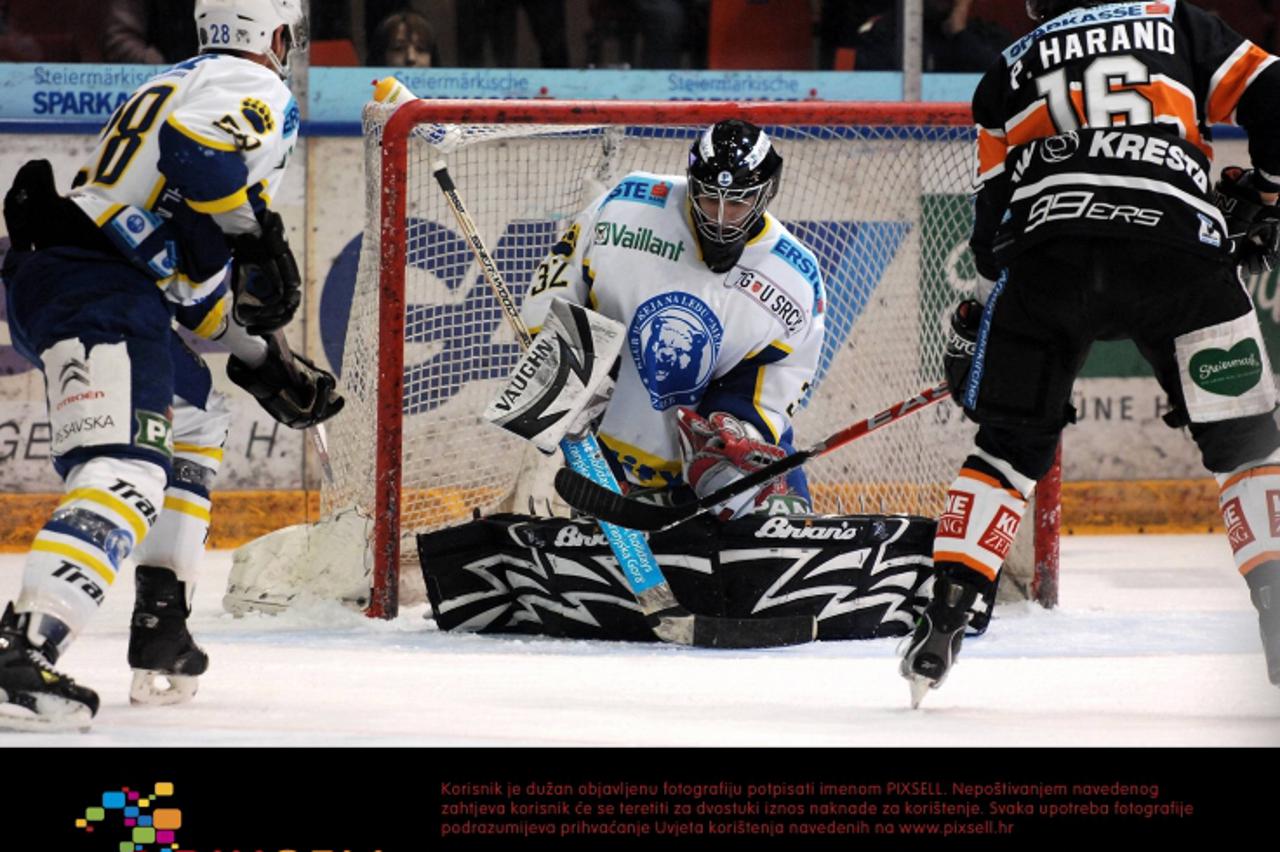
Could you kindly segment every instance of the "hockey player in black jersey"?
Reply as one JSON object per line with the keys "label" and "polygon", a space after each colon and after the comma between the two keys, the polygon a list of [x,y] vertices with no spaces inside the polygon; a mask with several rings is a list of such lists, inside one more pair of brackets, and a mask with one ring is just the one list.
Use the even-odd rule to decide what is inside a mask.
{"label": "hockey player in black jersey", "polygon": [[[1236,269],[1268,270],[1280,254],[1280,220],[1275,205],[1280,186],[1280,66],[1274,57],[1229,29],[1221,20],[1180,0],[1102,4],[1073,0],[1027,0],[1037,29],[1008,47],[974,92],[973,109],[978,135],[973,250],[982,285],[955,313],[944,363],[956,399],[980,426],[972,450],[951,487],[934,542],[935,587],[900,665],[916,705],[954,666],[974,601],[995,582],[1036,481],[1048,471],[1062,428],[1074,420],[1071,389],[1094,339],[1132,339],[1171,401],[1170,426],[1188,427],[1220,489],[1220,506],[1239,570],[1258,609],[1268,676],[1280,686],[1280,434],[1274,417],[1276,391],[1256,314]],[[1210,184],[1211,125],[1234,122],[1247,130],[1253,169],[1226,169],[1216,189]]]}

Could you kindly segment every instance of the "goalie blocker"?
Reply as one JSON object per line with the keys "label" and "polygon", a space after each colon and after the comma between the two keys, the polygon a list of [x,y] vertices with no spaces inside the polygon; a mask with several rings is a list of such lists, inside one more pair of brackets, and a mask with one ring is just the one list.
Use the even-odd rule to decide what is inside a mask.
{"label": "goalie blocker", "polygon": [[577,440],[593,430],[595,424],[603,415],[614,388],[625,331],[623,324],[576,304],[556,297],[548,310],[543,326],[512,372],[506,384],[484,412],[485,419],[531,442],[544,454],[555,453],[562,439]]}
{"label": "goalie blocker", "polygon": [[[692,611],[719,617],[746,618],[809,615],[818,618],[818,639],[860,639],[907,635],[927,599],[935,521],[923,517],[890,515],[810,516],[751,515],[722,524],[705,518],[650,537],[651,549],[679,599]],[[655,638],[612,559],[606,540],[593,522],[504,514],[417,536],[424,580],[437,624],[442,630],[536,634],[568,638],[651,641]]]}

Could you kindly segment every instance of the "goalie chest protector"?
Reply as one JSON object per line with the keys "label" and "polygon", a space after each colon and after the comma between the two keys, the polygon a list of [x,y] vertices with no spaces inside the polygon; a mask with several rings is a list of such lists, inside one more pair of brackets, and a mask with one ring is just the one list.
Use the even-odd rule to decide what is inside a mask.
{"label": "goalie chest protector", "polygon": [[[650,545],[677,598],[694,612],[721,617],[770,617],[805,614],[818,618],[818,639],[857,639],[906,635],[926,601],[920,589],[931,574],[934,519],[900,515],[853,515],[845,516],[750,516],[722,524],[704,517],[650,537]],[[417,536],[424,579],[437,625],[444,630],[536,634],[572,638],[656,641],[621,574],[606,541],[594,522],[506,515],[478,519],[460,526]]]}

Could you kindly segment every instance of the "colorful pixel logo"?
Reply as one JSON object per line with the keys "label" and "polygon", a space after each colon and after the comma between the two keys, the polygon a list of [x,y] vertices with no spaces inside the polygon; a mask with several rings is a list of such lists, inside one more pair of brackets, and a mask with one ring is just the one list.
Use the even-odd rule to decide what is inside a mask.
{"label": "colorful pixel logo", "polygon": [[124,786],[119,790],[103,792],[100,805],[86,807],[83,817],[76,819],[75,826],[87,832],[117,830],[116,837],[128,838],[119,840],[118,852],[188,852],[191,850],[181,850],[176,838],[176,832],[182,825],[181,809],[159,806],[167,803],[159,801],[173,795],[174,785],[169,782],[157,782],[150,796]]}

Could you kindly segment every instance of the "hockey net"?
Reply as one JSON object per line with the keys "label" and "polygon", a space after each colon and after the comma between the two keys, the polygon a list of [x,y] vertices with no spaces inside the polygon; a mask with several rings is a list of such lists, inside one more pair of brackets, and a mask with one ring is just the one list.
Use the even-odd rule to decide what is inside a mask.
{"label": "hockey net", "polygon": [[[498,267],[518,300],[528,289],[533,271],[573,215],[632,170],[681,174],[694,136],[715,120],[739,116],[765,128],[785,160],[781,189],[769,210],[816,254],[826,286],[826,338],[819,373],[794,421],[797,446],[805,446],[940,381],[948,309],[971,291],[976,273],[966,246],[972,218],[969,199],[973,133],[968,108],[958,105],[437,101],[417,100],[396,108],[371,103],[365,114],[367,222],[339,374],[348,407],[329,427],[335,481],[322,489],[322,512],[357,531],[352,517],[367,518],[364,568],[372,574],[369,614],[387,616],[396,612],[401,558],[414,558],[413,534],[469,520],[475,511],[555,511],[550,477],[561,460],[548,459],[478,416],[518,357],[519,347],[432,177],[432,163],[443,158]],[[943,402],[806,466],[818,512],[887,512],[937,516],[975,427]],[[1030,589],[1036,561],[1025,530],[1005,571],[1018,589]],[[1056,499],[1047,506],[1042,496],[1037,518],[1056,518]],[[1052,531],[1041,550],[1057,545]]]}

